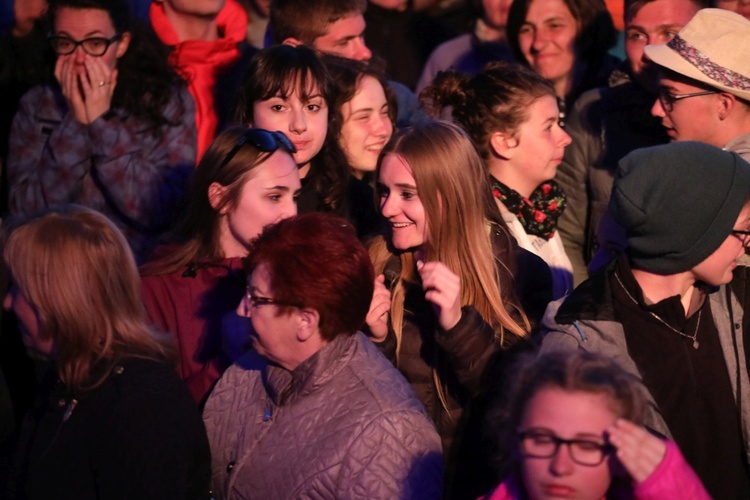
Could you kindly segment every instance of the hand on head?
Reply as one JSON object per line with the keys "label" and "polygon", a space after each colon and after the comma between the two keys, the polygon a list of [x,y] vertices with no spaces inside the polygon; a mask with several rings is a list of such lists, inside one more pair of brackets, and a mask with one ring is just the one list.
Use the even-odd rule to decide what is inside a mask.
{"label": "hand on head", "polygon": [[640,483],[646,480],[655,470],[664,458],[666,451],[666,443],[661,439],[649,433],[646,429],[620,417],[607,430],[609,437],[609,441],[616,449],[617,458],[636,483]]}

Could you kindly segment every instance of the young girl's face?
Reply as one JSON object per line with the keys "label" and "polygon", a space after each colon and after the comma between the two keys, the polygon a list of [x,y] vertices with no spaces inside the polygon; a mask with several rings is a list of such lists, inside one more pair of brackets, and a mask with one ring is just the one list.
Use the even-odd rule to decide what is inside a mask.
{"label": "young girl's face", "polygon": [[322,149],[326,137],[328,126],[328,109],[327,104],[317,87],[313,87],[307,98],[303,98],[298,87],[285,98],[279,94],[267,100],[261,100],[253,102],[253,117],[252,126],[272,131],[282,131],[294,145],[297,151],[293,156],[300,169],[300,176],[304,177],[308,172],[310,162]]}
{"label": "young girl's face", "polygon": [[428,230],[426,214],[416,186],[416,182],[409,165],[400,155],[388,154],[382,160],[379,173],[378,186],[381,213],[391,227],[392,245],[398,250],[415,250],[421,248],[428,238]]}
{"label": "young girl's face", "polygon": [[528,119],[521,124],[511,140],[512,144],[509,161],[513,172],[512,181],[509,186],[524,196],[528,196],[542,183],[554,178],[558,166],[561,162],[564,154],[565,147],[570,144],[571,138],[558,124],[559,111],[556,99],[550,95],[545,95],[534,100],[528,110]]}
{"label": "young girl's face", "polygon": [[[611,407],[611,401],[608,395],[585,392],[571,392],[555,387],[548,387],[540,390],[529,400],[519,426],[521,465],[523,483],[530,500],[561,498],[581,500],[598,500],[604,498],[611,481],[608,448],[601,448],[605,443],[605,431],[618,417]],[[556,443],[555,439],[572,440],[570,444]]]}
{"label": "young girl's face", "polygon": [[353,98],[342,106],[343,123],[339,140],[342,149],[346,155],[348,162],[353,174],[358,178],[362,178],[366,172],[371,172],[376,169],[378,158],[383,148],[393,133],[393,126],[389,116],[389,107],[383,87],[376,78],[369,76],[363,76],[357,86],[357,91]]}

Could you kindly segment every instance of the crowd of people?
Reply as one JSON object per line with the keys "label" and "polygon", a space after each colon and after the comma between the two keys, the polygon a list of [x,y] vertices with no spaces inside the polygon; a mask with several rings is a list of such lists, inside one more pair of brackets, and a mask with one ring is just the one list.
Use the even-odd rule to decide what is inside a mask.
{"label": "crowd of people", "polygon": [[410,0],[16,0],[11,22],[0,36],[0,89],[7,97],[0,119],[0,286],[4,295],[0,347],[0,496],[10,498],[312,498],[453,499],[750,498],[750,313],[750,147],[750,13],[742,0]]}

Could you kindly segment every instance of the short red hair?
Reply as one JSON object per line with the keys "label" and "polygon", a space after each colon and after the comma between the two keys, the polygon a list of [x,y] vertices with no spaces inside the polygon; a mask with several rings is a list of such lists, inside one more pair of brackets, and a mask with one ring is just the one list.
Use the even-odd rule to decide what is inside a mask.
{"label": "short red hair", "polygon": [[[330,214],[318,213],[309,213],[281,221],[264,229],[262,233],[253,243],[244,264],[248,277],[260,264],[266,264],[269,273],[273,298],[280,302],[308,307],[317,311],[320,317],[319,329],[324,339],[331,340],[340,334],[353,334],[362,327],[372,299],[374,284],[374,272],[367,251],[357,238],[354,227],[344,219]],[[279,314],[286,313],[285,308],[280,306]]]}

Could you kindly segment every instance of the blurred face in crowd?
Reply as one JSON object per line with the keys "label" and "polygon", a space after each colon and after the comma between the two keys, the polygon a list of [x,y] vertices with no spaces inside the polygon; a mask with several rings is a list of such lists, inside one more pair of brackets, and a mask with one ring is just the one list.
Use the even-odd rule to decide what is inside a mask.
{"label": "blurred face in crowd", "polygon": [[392,245],[399,250],[419,250],[428,239],[428,226],[424,206],[419,196],[415,180],[409,165],[403,157],[393,154],[389,154],[383,158],[380,168],[378,182],[378,189],[380,200],[380,211],[390,226]]}
{"label": "blurred face in crowd", "polygon": [[482,0],[483,13],[483,18],[482,18],[487,25],[494,29],[503,29],[506,27],[510,6],[512,4],[512,0]]}
{"label": "blurred face in crowd", "polygon": [[[609,395],[584,392],[569,392],[557,387],[548,387],[539,390],[528,402],[518,430],[526,436],[520,440],[521,467],[524,487],[530,500],[553,499],[599,500],[605,497],[611,481],[608,456],[606,452],[602,454],[602,447],[605,443],[605,431],[619,417],[611,408]],[[569,444],[555,444],[555,438],[577,441]]]}
{"label": "blurred face in crowd", "polygon": [[[283,150],[277,150],[262,163],[253,169],[250,177],[244,185],[238,200],[222,214],[220,243],[225,257],[243,257],[247,255],[251,241],[261,233],[264,227],[297,214],[296,200],[301,190],[301,185],[297,165],[291,156]],[[223,188],[214,182],[209,192],[217,201],[224,195]]]}
{"label": "blurred face in crowd", "polygon": [[344,104],[342,109],[343,123],[339,142],[346,156],[353,175],[361,179],[365,173],[375,171],[379,155],[393,133],[393,127],[389,114],[389,107],[383,87],[376,78],[369,76],[363,76],[357,86],[357,92],[351,100]]}
{"label": "blurred face in crowd", "polygon": [[694,15],[701,8],[690,0],[656,0],[643,5],[626,25],[625,40],[625,51],[633,73],[638,83],[653,92],[657,91],[658,67],[645,56],[643,48],[647,45],[664,44],[671,40]]}
{"label": "blurred face in crowd", "polygon": [[337,20],[330,24],[326,34],[317,38],[313,42],[313,47],[321,52],[331,54],[350,59],[361,61],[366,61],[371,58],[372,53],[365,43],[364,38],[364,31],[366,26],[363,14],[356,13]]}
{"label": "blurred face in crowd", "polygon": [[252,126],[272,131],[282,131],[294,145],[297,151],[294,155],[294,159],[300,168],[300,176],[304,178],[309,170],[310,162],[322,149],[328,129],[328,106],[323,96],[317,88],[311,88],[306,98],[302,96],[297,84],[293,92],[285,97],[279,94],[267,100],[261,100],[253,102],[253,113]]}
{"label": "blurred face in crowd", "polygon": [[183,16],[200,17],[216,17],[221,10],[226,2],[226,0],[164,0],[165,9]]}
{"label": "blurred face in crowd", "polygon": [[576,60],[576,54],[575,43],[579,25],[563,0],[532,0],[525,21],[519,30],[518,41],[522,52],[529,65],[538,73],[552,82],[556,90],[558,96],[562,97],[572,88],[574,67]]}
{"label": "blurred face in crowd", "polygon": [[750,21],[750,0],[718,0],[716,4],[717,8],[728,10],[740,14]]}

